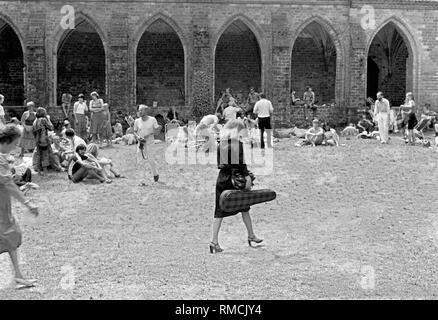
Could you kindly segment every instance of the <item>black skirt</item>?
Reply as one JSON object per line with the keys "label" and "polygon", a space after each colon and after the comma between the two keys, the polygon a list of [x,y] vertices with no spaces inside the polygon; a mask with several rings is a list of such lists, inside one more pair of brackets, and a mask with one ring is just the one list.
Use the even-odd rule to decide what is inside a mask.
{"label": "black skirt", "polygon": [[413,112],[408,115],[407,123],[408,127],[408,130],[413,130],[418,123],[418,121],[416,117],[415,112],[414,114]]}
{"label": "black skirt", "polygon": [[227,169],[220,170],[216,184],[216,190],[215,209],[214,218],[223,218],[236,215],[241,212],[247,212],[251,209],[249,207],[239,211],[233,212],[226,212],[221,209],[219,203],[220,197],[223,191],[228,190],[236,190],[231,181],[231,170]]}

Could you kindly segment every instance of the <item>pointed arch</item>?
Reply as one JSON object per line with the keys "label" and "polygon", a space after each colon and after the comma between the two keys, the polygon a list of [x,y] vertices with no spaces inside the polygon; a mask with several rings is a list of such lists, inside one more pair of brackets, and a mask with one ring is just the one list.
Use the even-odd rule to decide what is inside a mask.
{"label": "pointed arch", "polygon": [[[266,41],[266,37],[264,32],[260,26],[256,24],[253,20],[249,18],[243,14],[239,13],[230,17],[219,29],[214,35],[211,42],[213,62],[212,70],[213,70],[214,77],[216,80],[216,59],[217,47],[221,38],[224,34],[232,25],[237,23],[241,23],[250,30],[254,37],[256,41],[260,55],[260,91],[266,91],[267,60],[268,58],[268,45]],[[216,90],[216,82],[214,79],[213,84],[213,92],[217,91]]]}
{"label": "pointed arch", "polygon": [[[406,70],[407,75],[411,76],[412,84],[411,82],[412,89],[407,88],[408,91],[412,91],[415,97],[419,98],[418,92],[419,78],[419,71],[420,51],[416,48],[420,48],[420,47],[409,26],[403,19],[397,16],[390,16],[379,24],[379,26],[370,34],[365,50],[365,57],[369,57],[370,49],[376,37],[385,27],[389,26],[393,26],[397,31],[401,37],[402,37],[408,51],[410,62],[409,66],[412,70]],[[368,64],[365,62],[364,69],[364,73],[367,77]],[[367,93],[367,88],[365,88],[365,96]],[[417,98],[417,104],[420,104],[420,100],[419,102]]]}
{"label": "pointed arch", "polygon": [[130,81],[132,85],[131,88],[131,95],[133,98],[132,104],[136,103],[137,97],[137,56],[139,43],[145,33],[154,23],[162,21],[170,27],[174,31],[182,45],[184,57],[184,88],[185,104],[188,104],[190,87],[188,84],[188,73],[190,69],[190,60],[189,58],[190,54],[189,49],[190,51],[189,41],[183,30],[175,20],[168,16],[162,13],[158,13],[144,20],[134,32],[134,34],[129,43],[129,54],[131,62]]}
{"label": "pointed arch", "polygon": [[27,78],[26,70],[27,64],[26,46],[24,37],[17,25],[6,15],[0,12],[0,37],[3,31],[7,32],[3,36],[8,37],[8,41],[6,44],[7,51],[2,51],[2,41],[0,41],[0,53],[2,56],[0,59],[0,69],[6,68],[6,72],[1,74],[0,85],[0,92],[6,95],[5,105],[12,106],[22,106],[23,102],[25,98]]}
{"label": "pointed arch", "polygon": [[[346,50],[342,44],[340,37],[338,33],[329,21],[323,17],[319,15],[312,15],[300,24],[297,30],[293,32],[294,35],[291,40],[291,44],[289,53],[290,61],[292,61],[293,54],[293,50],[297,40],[304,31],[315,22],[318,25],[329,35],[330,39],[333,43],[336,53],[336,63],[335,86],[335,101],[337,104],[345,102],[345,75],[345,66],[346,53],[345,55]],[[292,80],[290,77],[289,88],[290,92],[292,84]]]}
{"label": "pointed arch", "polygon": [[[57,93],[58,85],[58,55],[63,46],[75,29],[65,29],[59,24],[50,41],[48,40],[46,46],[51,49],[47,50],[51,53],[51,65],[53,77],[51,81],[51,99],[50,103],[57,106],[59,98]],[[98,35],[103,47],[105,68],[104,74],[105,78],[104,82],[105,90],[104,94],[108,99],[109,95],[109,85],[108,72],[110,63],[109,48],[109,38],[107,34],[97,21],[84,11],[79,10],[75,12],[75,27],[79,26],[83,23],[88,24]]]}
{"label": "pointed arch", "polygon": [[26,52],[25,39],[22,32],[20,30],[14,22],[8,16],[1,12],[0,13],[0,20],[2,20],[13,29],[19,40],[22,48],[24,58],[26,56],[25,53]]}

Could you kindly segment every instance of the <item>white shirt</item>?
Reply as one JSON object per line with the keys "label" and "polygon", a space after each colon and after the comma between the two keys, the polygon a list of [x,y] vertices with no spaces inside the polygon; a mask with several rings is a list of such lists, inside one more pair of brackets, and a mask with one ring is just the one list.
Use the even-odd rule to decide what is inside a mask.
{"label": "white shirt", "polygon": [[271,116],[271,113],[273,113],[273,108],[272,103],[268,100],[264,98],[255,103],[254,110],[253,112],[258,115],[259,118],[266,118]]}
{"label": "white shirt", "polygon": [[86,102],[85,101],[81,103],[78,100],[74,105],[74,113],[76,114],[80,114],[84,115],[86,110],[87,111],[88,111],[88,107]]}
{"label": "white shirt", "polygon": [[4,117],[5,116],[5,112],[3,107],[4,106],[0,105],[0,117]]}
{"label": "white shirt", "polygon": [[72,147],[72,151],[75,152],[76,152],[76,148],[80,145],[82,144],[86,146],[87,146],[86,142],[81,138],[80,137],[75,135],[73,138],[73,142],[70,143]]}
{"label": "white shirt", "polygon": [[160,128],[157,122],[156,118],[148,116],[148,120],[144,121],[140,118],[136,119],[134,123],[134,131],[141,137],[146,139],[146,143],[149,144],[153,144],[154,142],[154,131]]}
{"label": "white shirt", "polygon": [[382,98],[382,101],[376,100],[375,106],[375,110],[374,114],[376,115],[380,113],[389,113],[390,111],[390,104],[388,100],[384,98]]}
{"label": "white shirt", "polygon": [[240,110],[241,109],[231,106],[229,106],[224,110],[223,115],[226,121],[230,120],[235,119],[237,118],[237,114]]}

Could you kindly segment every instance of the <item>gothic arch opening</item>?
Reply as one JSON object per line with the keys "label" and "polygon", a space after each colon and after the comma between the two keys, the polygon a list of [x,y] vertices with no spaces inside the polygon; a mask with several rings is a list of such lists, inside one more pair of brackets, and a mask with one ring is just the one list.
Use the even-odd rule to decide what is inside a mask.
{"label": "gothic arch opening", "polygon": [[89,94],[94,91],[98,92],[101,98],[105,98],[106,88],[106,61],[104,45],[100,36],[94,27],[86,19],[77,19],[76,27],[64,35],[58,45],[57,58],[57,85],[56,92],[57,104],[61,105],[61,98],[63,93],[68,93],[72,94],[74,98],[81,93],[85,94],[88,101]]}
{"label": "gothic arch opening", "polygon": [[260,46],[255,35],[247,25],[240,20],[236,20],[224,31],[218,41],[215,52],[215,100],[219,99],[221,92],[230,87],[235,96],[242,94],[244,98],[248,95],[250,87],[254,87],[257,91],[261,91],[262,79],[262,62]]}
{"label": "gothic arch opening", "polygon": [[185,63],[184,48],[180,38],[174,29],[168,23],[161,19],[158,19],[149,26],[143,34],[138,45],[136,55],[136,90],[137,104],[142,103],[151,105],[156,101],[158,106],[185,106]]}
{"label": "gothic arch opening", "polygon": [[311,22],[298,36],[293,46],[291,62],[291,90],[296,91],[296,97],[302,99],[304,93],[310,86],[315,93],[315,99],[318,104],[328,104],[335,101],[336,89],[336,74],[337,52],[336,47],[330,35],[323,26],[316,22]]}
{"label": "gothic arch opening", "polygon": [[[367,80],[367,95],[375,99],[377,91],[383,91],[386,98],[390,101],[391,105],[398,106],[404,102],[406,92],[412,90],[413,84],[413,64],[412,56],[403,36],[394,23],[390,22],[379,31],[374,38],[370,46],[368,54]],[[376,69],[378,69],[378,73],[376,77]]]}
{"label": "gothic arch opening", "polygon": [[19,37],[10,25],[0,18],[0,94],[5,96],[4,106],[22,106],[25,98],[24,95],[25,88],[24,87],[24,60],[23,51]]}

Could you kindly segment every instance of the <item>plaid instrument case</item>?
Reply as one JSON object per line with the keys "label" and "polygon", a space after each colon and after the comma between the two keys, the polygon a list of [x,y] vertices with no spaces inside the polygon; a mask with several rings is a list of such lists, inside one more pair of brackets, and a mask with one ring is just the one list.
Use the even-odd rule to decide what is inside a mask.
{"label": "plaid instrument case", "polygon": [[263,189],[261,190],[227,190],[223,192],[220,197],[219,204],[222,210],[226,212],[235,212],[249,207],[253,205],[271,201],[276,199],[276,192],[269,189]]}

